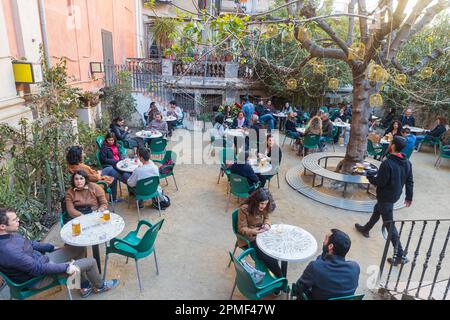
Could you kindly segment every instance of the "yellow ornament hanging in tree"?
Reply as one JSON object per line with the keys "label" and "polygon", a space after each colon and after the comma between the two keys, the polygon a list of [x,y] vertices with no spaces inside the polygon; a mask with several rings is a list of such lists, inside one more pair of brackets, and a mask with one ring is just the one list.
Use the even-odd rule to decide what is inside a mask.
{"label": "yellow ornament hanging in tree", "polygon": [[319,61],[315,61],[312,63],[313,69],[313,73],[316,74],[321,74],[325,73],[326,69],[325,65],[321,62]]}
{"label": "yellow ornament hanging in tree", "polygon": [[433,70],[431,67],[426,67],[422,69],[421,74],[422,78],[430,78],[432,76]]}
{"label": "yellow ornament hanging in tree", "polygon": [[301,41],[306,41],[311,39],[311,34],[309,30],[304,27],[300,27],[298,31],[298,40]]}
{"label": "yellow ornament hanging in tree", "polygon": [[397,85],[404,86],[406,84],[407,78],[406,74],[397,74],[394,80],[394,81]]}
{"label": "yellow ornament hanging in tree", "polygon": [[328,82],[328,87],[332,90],[337,90],[339,87],[339,80],[335,78],[330,78]]}
{"label": "yellow ornament hanging in tree", "polygon": [[351,60],[364,60],[365,50],[366,49],[364,44],[360,42],[354,42],[349,48],[348,59]]}
{"label": "yellow ornament hanging in tree", "polygon": [[369,105],[372,107],[382,107],[383,103],[383,101],[382,96],[378,93],[370,96],[369,101]]}
{"label": "yellow ornament hanging in tree", "polygon": [[289,90],[295,90],[297,87],[297,80],[292,78],[287,81],[286,85]]}
{"label": "yellow ornament hanging in tree", "polygon": [[269,25],[266,30],[265,34],[269,37],[273,37],[277,35],[278,31],[278,30],[277,26],[272,24],[273,25]]}

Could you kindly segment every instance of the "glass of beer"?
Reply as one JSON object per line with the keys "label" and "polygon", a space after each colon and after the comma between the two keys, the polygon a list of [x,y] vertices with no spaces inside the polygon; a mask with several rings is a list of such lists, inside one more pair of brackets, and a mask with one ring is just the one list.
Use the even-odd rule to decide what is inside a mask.
{"label": "glass of beer", "polygon": [[81,231],[81,229],[80,222],[78,221],[73,221],[72,224],[72,234],[73,236],[77,236],[80,235]]}
{"label": "glass of beer", "polygon": [[109,210],[105,210],[103,211],[103,215],[102,217],[104,221],[109,221],[110,219],[110,212]]}

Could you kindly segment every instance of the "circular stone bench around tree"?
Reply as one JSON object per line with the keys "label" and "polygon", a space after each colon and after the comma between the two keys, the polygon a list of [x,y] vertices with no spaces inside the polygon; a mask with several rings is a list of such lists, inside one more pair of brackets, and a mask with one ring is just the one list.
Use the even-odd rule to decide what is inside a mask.
{"label": "circular stone bench around tree", "polygon": [[[372,212],[377,200],[353,200],[334,196],[321,192],[313,187],[322,186],[324,178],[344,183],[344,194],[347,184],[368,184],[368,191],[371,185],[365,176],[353,176],[343,174],[326,169],[329,158],[344,158],[344,153],[315,153],[303,158],[302,165],[291,168],[286,174],[286,181],[291,187],[304,195],[316,201],[335,207],[347,210],[362,212]],[[309,171],[313,173],[313,185],[307,185],[301,177],[301,172],[306,172]],[[404,194],[394,206],[394,210],[404,207]],[[315,180],[316,176],[320,176],[322,181],[320,185],[315,185]],[[372,159],[368,159],[369,163],[379,166],[380,162]],[[319,165],[323,158],[325,162],[325,167]]]}

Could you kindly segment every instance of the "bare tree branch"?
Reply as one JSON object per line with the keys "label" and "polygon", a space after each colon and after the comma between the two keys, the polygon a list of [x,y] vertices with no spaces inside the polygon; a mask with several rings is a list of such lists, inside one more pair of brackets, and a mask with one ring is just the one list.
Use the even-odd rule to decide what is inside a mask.
{"label": "bare tree branch", "polygon": [[[354,27],[355,20],[353,16],[350,16],[349,19],[349,23],[347,37],[347,43],[346,41],[347,46],[350,46],[351,45],[353,41]],[[348,13],[350,14],[354,14],[355,5],[357,0],[351,0],[348,7]]]}
{"label": "bare tree branch", "polygon": [[[360,28],[361,39],[362,43],[367,44],[369,38],[368,37],[368,28],[367,19],[363,18],[359,18]],[[365,0],[358,0],[358,13],[362,15],[367,15],[367,11],[366,4]]]}
{"label": "bare tree branch", "polygon": [[387,60],[391,60],[397,53],[400,47],[406,40],[413,25],[417,18],[424,9],[430,4],[432,0],[423,0],[417,2],[413,10],[408,17],[397,34],[395,38],[392,43],[390,50],[387,55]]}
{"label": "bare tree branch", "polygon": [[450,6],[450,5],[449,1],[439,1],[438,3],[432,6],[427,9],[425,14],[411,29],[409,35],[409,39],[413,36],[418,32],[423,29],[423,27],[433,20],[434,17],[439,13],[445,9]]}
{"label": "bare tree branch", "polygon": [[392,61],[392,65],[398,69],[401,73],[404,73],[408,75],[412,75],[416,73],[431,61],[435,60],[446,52],[450,50],[450,46],[446,48],[440,48],[433,50],[433,52],[429,55],[425,57],[420,61],[413,67],[408,69],[402,66],[395,57],[394,57]]}

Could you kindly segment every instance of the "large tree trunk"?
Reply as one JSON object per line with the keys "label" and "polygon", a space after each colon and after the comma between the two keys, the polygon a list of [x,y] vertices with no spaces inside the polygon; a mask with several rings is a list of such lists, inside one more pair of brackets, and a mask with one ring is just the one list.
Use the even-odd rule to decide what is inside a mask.
{"label": "large tree trunk", "polygon": [[369,124],[370,109],[369,102],[369,93],[370,87],[368,82],[365,78],[365,70],[353,70],[353,94],[352,115],[352,119],[350,137],[346,152],[345,158],[339,163],[337,170],[343,173],[351,173],[355,163],[364,161],[367,151],[367,144]]}

